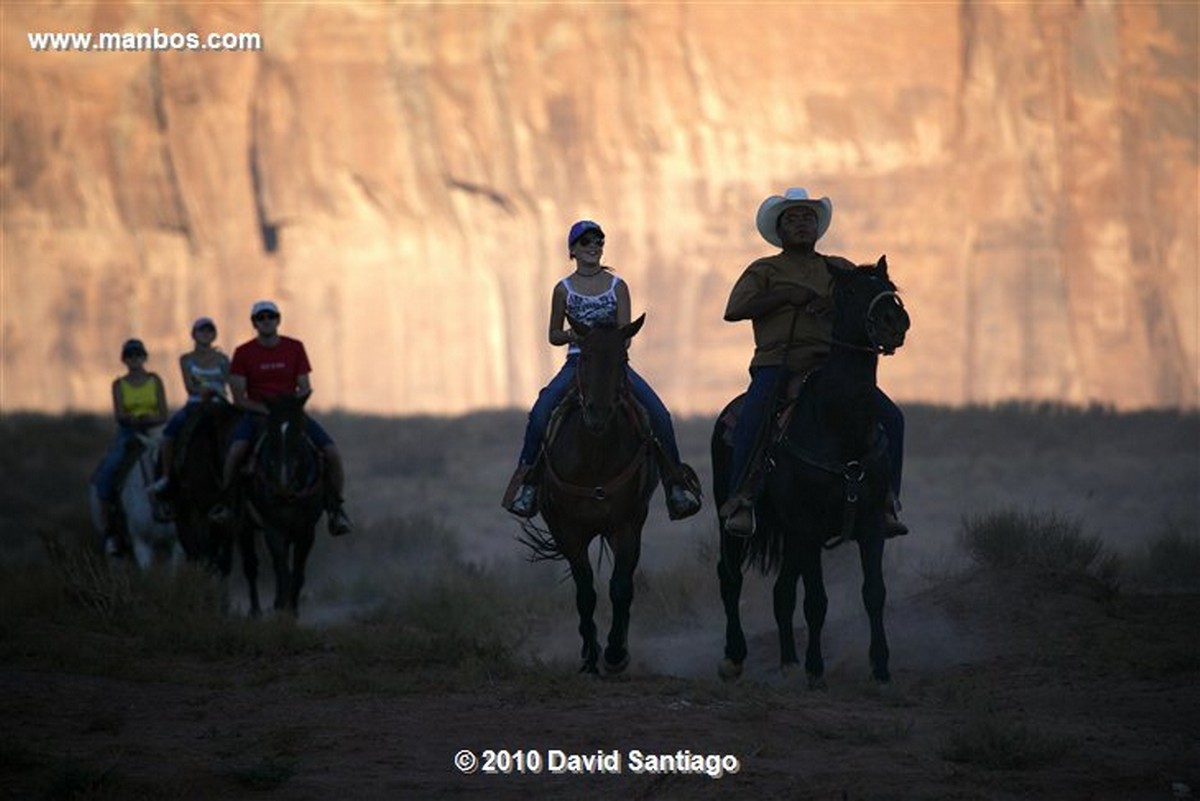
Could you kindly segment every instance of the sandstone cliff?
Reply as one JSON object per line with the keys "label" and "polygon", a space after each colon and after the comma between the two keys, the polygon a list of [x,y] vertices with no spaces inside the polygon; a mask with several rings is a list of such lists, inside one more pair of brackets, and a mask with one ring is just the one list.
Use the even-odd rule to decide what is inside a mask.
{"label": "sandstone cliff", "polygon": [[[316,406],[385,413],[444,412],[529,403],[563,356],[544,342],[552,281],[569,270],[563,237],[571,220],[600,219],[609,234],[607,260],[631,282],[636,310],[649,313],[632,358],[676,412],[709,412],[745,385],[749,327],[720,321],[728,289],[749,260],[770,250],[754,231],[753,214],[764,196],[796,184],[833,198],[836,216],[822,249],[864,262],[886,252],[916,322],[908,347],[881,369],[885,384],[899,400],[986,402],[1015,397],[1194,407],[1198,399],[1197,8],[1194,4],[694,5],[152,5],[121,2],[2,8],[2,347],[0,409],[105,409],[122,338],[144,337],[176,403],[182,400],[174,365],[195,315],[214,315],[227,350],[250,335],[247,308],[257,297],[275,297],[284,308],[284,331],[305,339],[315,367]],[[26,34],[39,31],[149,31],[259,32],[262,52],[35,53]]]}

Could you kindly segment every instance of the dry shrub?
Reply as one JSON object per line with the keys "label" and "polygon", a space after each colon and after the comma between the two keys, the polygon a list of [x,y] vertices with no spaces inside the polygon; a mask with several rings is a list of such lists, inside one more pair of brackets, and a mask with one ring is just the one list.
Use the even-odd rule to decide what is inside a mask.
{"label": "dry shrub", "polygon": [[995,770],[1014,770],[1034,768],[1053,763],[1068,751],[1068,742],[1063,738],[1039,732],[1023,724],[981,710],[973,717],[949,733],[942,742],[940,752],[943,759],[958,763],[967,763]]}
{"label": "dry shrub", "polygon": [[1084,535],[1080,522],[1057,513],[1005,509],[964,518],[959,534],[960,543],[972,558],[983,567],[1004,568],[1024,566],[1050,570],[1095,574],[1114,579],[1119,567],[1115,557],[1106,553],[1099,537]]}
{"label": "dry shrub", "polygon": [[1145,552],[1138,564],[1138,571],[1147,582],[1157,586],[1173,589],[1194,591],[1200,588],[1200,537],[1197,533],[1185,531],[1183,524],[1174,520],[1166,520],[1160,530],[1146,546]]}
{"label": "dry shrub", "polygon": [[38,533],[54,569],[61,579],[67,595],[72,601],[98,614],[102,619],[111,622],[127,614],[133,606],[134,594],[130,570],[126,564],[116,564],[107,557],[82,543],[65,543],[55,532],[43,531]]}

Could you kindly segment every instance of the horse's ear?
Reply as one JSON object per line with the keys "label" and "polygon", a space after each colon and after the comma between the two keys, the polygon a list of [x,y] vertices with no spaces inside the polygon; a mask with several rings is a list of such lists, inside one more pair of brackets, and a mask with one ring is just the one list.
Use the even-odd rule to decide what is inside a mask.
{"label": "horse's ear", "polygon": [[297,396],[298,402],[298,408],[303,408],[312,395],[311,390]]}
{"label": "horse's ear", "polygon": [[622,328],[621,332],[627,340],[628,339],[634,337],[640,330],[644,324],[645,320],[645,312],[638,318]]}
{"label": "horse's ear", "polygon": [[568,316],[567,321],[569,326],[579,338],[586,337],[591,330],[590,326],[582,322],[576,320]]}
{"label": "horse's ear", "polygon": [[876,264],[876,269],[883,277],[887,278],[887,259],[886,254],[881,255]]}

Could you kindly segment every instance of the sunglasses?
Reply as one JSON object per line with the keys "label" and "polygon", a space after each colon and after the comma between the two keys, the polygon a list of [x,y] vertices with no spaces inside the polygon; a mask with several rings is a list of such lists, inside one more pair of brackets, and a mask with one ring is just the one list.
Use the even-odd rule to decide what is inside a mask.
{"label": "sunglasses", "polygon": [[601,237],[585,235],[578,240],[578,245],[585,247],[596,245],[603,247],[605,243],[605,239]]}
{"label": "sunglasses", "polygon": [[122,359],[141,358],[145,359],[147,355],[145,351],[131,350],[133,351],[127,351],[122,354]]}
{"label": "sunglasses", "polygon": [[280,315],[270,312],[261,312],[252,316],[252,321],[256,322],[260,322],[279,319]]}
{"label": "sunglasses", "polygon": [[195,328],[194,332],[215,332],[216,330],[215,326],[211,325],[203,325]]}

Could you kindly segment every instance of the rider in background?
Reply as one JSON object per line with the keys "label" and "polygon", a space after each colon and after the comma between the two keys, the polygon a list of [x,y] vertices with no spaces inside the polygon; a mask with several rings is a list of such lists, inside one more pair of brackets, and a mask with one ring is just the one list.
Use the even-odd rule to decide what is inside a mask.
{"label": "rider in background", "polygon": [[[736,536],[749,536],[754,529],[753,514],[756,490],[748,481],[761,434],[772,413],[771,406],[788,374],[806,374],[823,364],[829,353],[832,330],[832,303],[833,281],[828,268],[855,269],[857,265],[841,257],[822,255],[814,247],[831,223],[832,203],[827,197],[812,201],[804,188],[792,188],[782,196],[771,196],[760,205],[755,224],[765,240],[783,251],[750,263],[732,290],[723,319],[729,322],[752,320],[756,348],[750,367],[751,381],[734,429],[730,498],[720,511],[727,531]],[[900,410],[880,389],[877,394],[879,420],[887,437],[891,475],[888,510],[885,519],[885,535],[894,537],[908,532],[898,518],[904,423]]]}
{"label": "rider in background", "polygon": [[157,374],[144,370],[148,352],[140,339],[129,339],[122,345],[121,358],[128,371],[113,381],[111,390],[114,414],[118,428],[116,438],[103,458],[92,479],[99,501],[100,522],[106,546],[112,536],[112,522],[117,501],[120,477],[118,473],[128,446],[137,435],[163,423],[168,415],[163,383]]}
{"label": "rider in background", "polygon": [[151,488],[158,493],[165,493],[170,485],[172,472],[175,441],[192,411],[203,402],[228,400],[227,388],[230,366],[229,359],[213,344],[218,333],[214,321],[208,317],[199,317],[193,324],[191,331],[194,348],[180,357],[179,363],[184,385],[188,395],[187,403],[171,417],[163,430],[160,451],[162,476]]}
{"label": "rider in background", "polygon": [[[268,299],[253,303],[250,319],[257,333],[256,338],[237,346],[230,368],[229,381],[235,404],[246,412],[234,430],[223,470],[222,485],[227,492],[232,488],[235,475],[251,444],[261,431],[269,411],[265,401],[285,395],[307,396],[312,392],[310,380],[311,367],[301,340],[279,335],[280,313],[277,305]],[[330,534],[334,536],[348,535],[354,528],[343,507],[344,470],[341,456],[333,440],[320,424],[309,415],[307,419],[307,436],[326,458],[329,501],[326,509]],[[232,519],[232,510],[227,502],[213,508],[209,518],[222,524]]]}
{"label": "rider in background", "polygon": [[[521,517],[533,517],[538,511],[536,484],[525,482],[539,454],[554,409],[567,394],[574,380],[579,354],[576,334],[567,323],[568,318],[592,326],[599,324],[622,326],[630,323],[631,311],[630,293],[625,281],[600,262],[605,240],[601,227],[590,219],[573,223],[568,235],[568,254],[576,263],[575,272],[555,284],[552,295],[548,338],[552,346],[568,346],[566,361],[559,372],[540,393],[529,416],[517,469],[510,483],[504,508]],[[697,513],[701,505],[698,495],[688,484],[687,476],[693,471],[681,463],[670,414],[652,388],[631,367],[627,367],[632,394],[648,413],[651,429],[664,460],[663,481],[669,513],[672,519],[681,519]]]}

